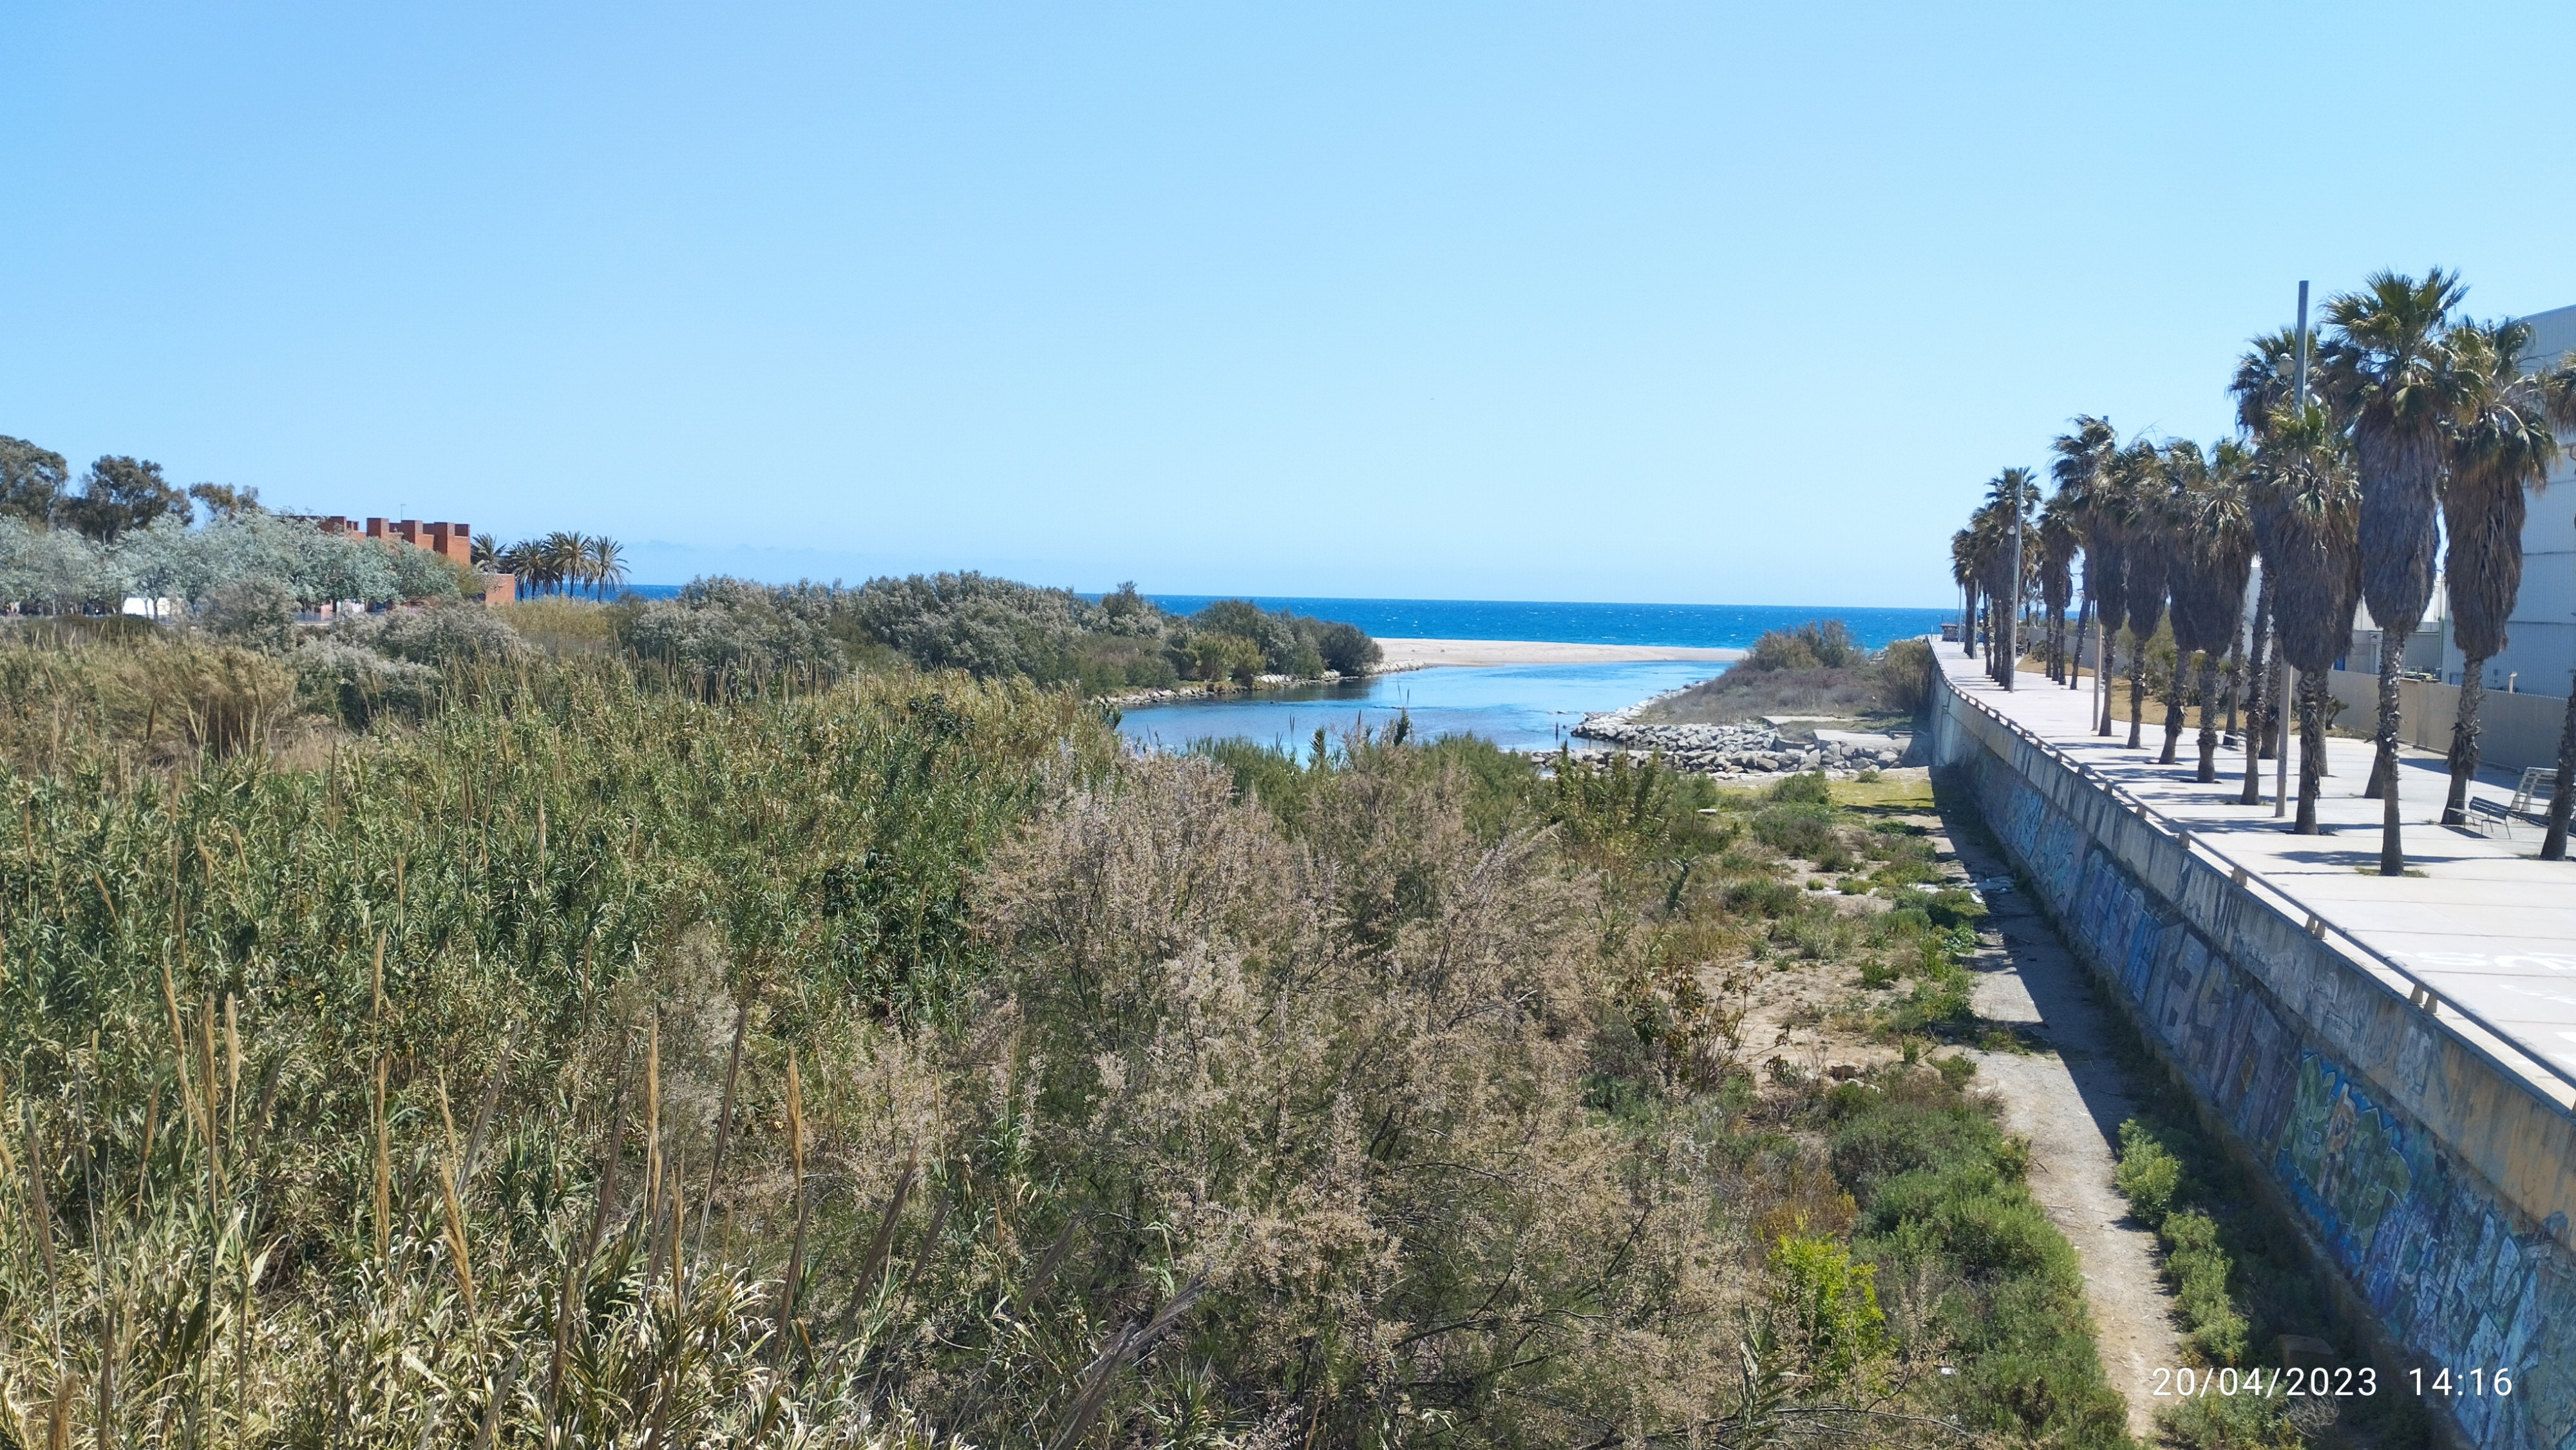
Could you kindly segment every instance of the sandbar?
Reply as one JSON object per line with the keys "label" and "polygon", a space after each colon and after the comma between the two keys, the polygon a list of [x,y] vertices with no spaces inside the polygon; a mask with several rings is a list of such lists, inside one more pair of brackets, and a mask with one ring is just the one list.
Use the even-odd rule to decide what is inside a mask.
{"label": "sandbar", "polygon": [[1378,638],[1383,655],[1380,670],[1390,671],[1439,666],[1490,666],[1532,664],[1571,664],[1652,661],[1686,661],[1735,662],[1747,656],[1743,649],[1521,641],[1466,640],[1407,637]]}

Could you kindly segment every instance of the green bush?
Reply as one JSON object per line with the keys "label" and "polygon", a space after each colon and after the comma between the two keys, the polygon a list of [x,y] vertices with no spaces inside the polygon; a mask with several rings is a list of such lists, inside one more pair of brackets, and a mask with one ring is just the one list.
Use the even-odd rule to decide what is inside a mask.
{"label": "green bush", "polygon": [[2124,1403],[2106,1381],[2090,1334],[2080,1269],[2073,1250],[2048,1221],[2021,1179],[2028,1151],[2003,1133],[1986,1110],[1940,1073],[1917,1068],[1888,1070],[1881,1093],[1837,1096],[1829,1107],[1831,1167],[1860,1206],[1854,1257],[1879,1265],[1881,1282],[1919,1285],[1930,1300],[1919,1304],[1954,1347],[1959,1373],[1939,1382],[1949,1411],[1972,1428],[2089,1450],[2128,1450]]}
{"label": "green bush", "polygon": [[2138,1219],[2152,1229],[2161,1227],[2181,1185],[2182,1163],[2141,1123],[2133,1118],[2123,1123],[2120,1130],[2122,1152],[2115,1173],[2115,1186],[2129,1201]]}
{"label": "green bush", "polygon": [[1764,798],[1775,803],[1817,805],[1831,804],[1830,782],[1821,770],[1790,775],[1770,785],[1764,793]]}
{"label": "green bush", "polygon": [[303,706],[343,725],[359,729],[386,715],[416,720],[424,718],[434,703],[442,676],[428,665],[392,658],[338,639],[324,638],[308,641],[287,657],[296,681],[297,698]]}
{"label": "green bush", "polygon": [[495,612],[479,604],[451,602],[420,608],[396,610],[358,622],[347,638],[394,658],[431,666],[478,661],[505,663],[523,658],[529,650],[517,630]]}
{"label": "green bush", "polygon": [[1757,673],[1786,670],[1844,669],[1865,662],[1867,653],[1854,642],[1846,625],[1838,620],[1804,623],[1793,628],[1766,631],[1758,637],[1747,658],[1734,668]]}
{"label": "green bush", "polygon": [[1840,849],[1835,814],[1829,806],[1786,804],[1764,807],[1754,816],[1752,828],[1755,838],[1783,854],[1808,860],[1819,860],[1828,850]]}
{"label": "green bush", "polygon": [[229,581],[215,588],[207,599],[200,618],[208,631],[221,640],[270,653],[282,653],[293,645],[296,605],[286,586],[271,577],[254,575]]}
{"label": "green bush", "polygon": [[1890,708],[1920,717],[1929,707],[1938,669],[1930,643],[1918,637],[1894,641],[1881,653],[1878,663],[1884,700]]}

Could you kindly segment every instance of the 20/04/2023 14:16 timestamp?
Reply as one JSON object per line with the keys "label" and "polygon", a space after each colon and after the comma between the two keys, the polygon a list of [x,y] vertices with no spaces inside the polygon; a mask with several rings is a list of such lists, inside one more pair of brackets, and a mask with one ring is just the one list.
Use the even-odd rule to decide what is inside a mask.
{"label": "20/04/2023 14:16 timestamp", "polygon": [[[2152,1372],[2152,1395],[2158,1398],[2177,1397],[2372,1397],[2378,1393],[2378,1373],[2371,1367],[2317,1367],[2277,1369],[2226,1369],[2158,1368]],[[2425,1398],[2507,1397],[2514,1393],[2514,1370],[2510,1367],[2480,1367],[2460,1369],[2444,1367],[2429,1371],[2420,1368],[2408,1371],[2416,1395]]]}
{"label": "20/04/2023 14:16 timestamp", "polygon": [[2513,1393],[2513,1370],[2509,1367],[2487,1368],[2477,1367],[2456,1371],[2445,1366],[2429,1375],[2421,1368],[2410,1371],[2419,1396],[2463,1397],[2508,1396]]}

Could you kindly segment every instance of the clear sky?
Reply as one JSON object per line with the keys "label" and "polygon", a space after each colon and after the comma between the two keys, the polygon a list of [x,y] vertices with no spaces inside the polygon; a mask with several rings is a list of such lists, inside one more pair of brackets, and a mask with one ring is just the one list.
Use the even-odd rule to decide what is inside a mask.
{"label": "clear sky", "polygon": [[2285,323],[2301,276],[2330,291],[2379,266],[2465,268],[2482,316],[2576,303],[2576,200],[2566,148],[2576,7],[2293,5],[1032,4],[11,5],[0,11],[0,152],[11,220],[0,232],[0,427],[72,457],[128,452],[315,511],[461,519],[505,537],[568,527],[624,540],[645,583],[721,569],[777,579],[968,567],[1056,584],[1169,592],[1881,605],[1947,601],[1946,537],[1998,467],[2043,462],[2046,440],[2074,411],[2207,440],[2225,428],[2224,378],[2246,335]]}

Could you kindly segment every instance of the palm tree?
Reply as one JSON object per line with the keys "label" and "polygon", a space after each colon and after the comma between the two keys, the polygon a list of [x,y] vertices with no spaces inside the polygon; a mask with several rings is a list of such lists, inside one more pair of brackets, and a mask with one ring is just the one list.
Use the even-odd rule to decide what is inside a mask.
{"label": "palm tree", "polygon": [[2300,793],[2294,833],[2317,835],[2317,802],[2325,769],[2324,718],[2327,673],[2348,648],[2362,579],[2358,540],[2360,497],[2350,464],[2349,442],[2333,425],[2324,408],[2312,406],[2277,409],[2254,458],[2248,492],[2257,547],[2272,590],[2276,639],[2281,659],[2299,671]]}
{"label": "palm tree", "polygon": [[2020,657],[2019,620],[2029,582],[2027,562],[2030,514],[2039,497],[2033,470],[2008,466],[1989,483],[1986,504],[1978,512],[1985,590],[1995,622],[1990,638],[1989,669],[1999,683],[2010,685]]}
{"label": "palm tree", "polygon": [[[2105,655],[2126,599],[2117,510],[2105,477],[2106,465],[2118,448],[2116,431],[2106,419],[2082,414],[2071,421],[2074,430],[2053,440],[2051,472],[2061,497],[2069,499],[2067,514],[2081,541],[2084,555],[2084,612],[2078,612],[2077,653],[2081,655],[2085,611],[2099,616]],[[2100,734],[2110,733],[2107,694]],[[2097,681],[2108,675],[2101,662],[2097,661]]]}
{"label": "palm tree", "polygon": [[2244,605],[2255,549],[2247,482],[2253,455],[2242,445],[2229,440],[2214,446],[2202,481],[2186,502],[2187,590],[2176,592],[2174,615],[2178,623],[2188,617],[2195,648],[2200,652],[2199,687],[2198,782],[2214,782],[2217,747],[2217,678],[2219,654],[2234,650],[2244,621]]}
{"label": "palm tree", "polygon": [[2208,463],[2196,442],[2178,439],[2158,449],[2152,510],[2164,566],[2164,584],[2175,654],[2165,691],[2165,736],[2158,763],[2175,763],[2183,725],[2184,701],[2194,655],[2204,648],[2194,608],[2196,593],[2193,571],[2196,551],[2194,532],[2197,495],[2208,485]]}
{"label": "palm tree", "polygon": [[2450,313],[2466,292],[2457,275],[2435,268],[2420,281],[2387,271],[2371,275],[2360,291],[2336,296],[2325,308],[2332,333],[2322,353],[2324,392],[2349,428],[2362,500],[2359,533],[2364,598],[2381,633],[2376,763],[2373,784],[2384,802],[2380,874],[2404,874],[2397,766],[2400,713],[2399,675],[2405,648],[2430,603],[2437,534],[2437,493],[2443,465],[2443,429],[2458,408],[2464,380],[2445,334]]}
{"label": "palm tree", "polygon": [[2067,497],[2061,489],[2042,505],[2037,525],[2034,563],[2038,590],[2047,628],[2046,646],[2051,679],[2063,682],[2070,678],[2067,644],[2067,608],[2073,597],[2072,563],[2080,544]]}
{"label": "palm tree", "polygon": [[592,536],[585,541],[587,574],[592,584],[594,598],[604,597],[606,589],[624,585],[628,576],[621,545],[606,536]]}
{"label": "palm tree", "polygon": [[[2552,386],[2526,372],[2522,359],[2532,336],[2528,324],[2509,322],[2490,325],[2466,324],[2452,334],[2466,388],[2462,406],[2447,435],[2449,476],[2441,501],[2447,541],[2445,571],[2455,636],[2465,657],[2449,764],[2450,778],[2443,823],[2464,825],[2467,787],[2478,765],[2485,664],[2506,644],[2506,623],[2516,602],[2523,565],[2522,538],[2528,491],[2543,487],[2560,451],[2552,424],[2576,423],[2565,411],[2552,419],[2549,401],[2569,397],[2569,383]],[[2576,378],[2562,367],[2558,377]]]}
{"label": "palm tree", "polygon": [[581,577],[585,559],[582,536],[574,532],[556,531],[539,540],[536,547],[541,561],[541,578],[552,592],[567,592]]}
{"label": "palm tree", "polygon": [[1954,533],[1951,543],[1952,568],[1954,579],[1963,591],[1964,611],[1962,626],[1963,655],[1972,658],[1976,655],[1977,589],[1976,541],[1972,530],[1962,529]]}
{"label": "palm tree", "polygon": [[2143,732],[2144,671],[2146,652],[2164,612],[2167,593],[2162,514],[2155,489],[2162,459],[2153,444],[2141,437],[2112,457],[2106,469],[2116,505],[2122,513],[2124,619],[2131,638],[2128,677],[2130,692],[2129,749],[2140,748]]}
{"label": "palm tree", "polygon": [[[2261,804],[2261,761],[2272,756],[2275,730],[2285,702],[2280,697],[2279,662],[2270,636],[2276,629],[2273,573],[2268,568],[2261,572],[2250,632],[2246,720],[2247,767],[2239,804]],[[2296,387],[2296,364],[2300,338],[2297,328],[2289,327],[2251,340],[2228,390],[2236,401],[2239,432],[2259,449],[2269,437],[2272,418],[2286,410]]]}
{"label": "palm tree", "polygon": [[499,550],[496,537],[488,532],[472,535],[470,559],[474,566],[487,570],[495,568]]}

